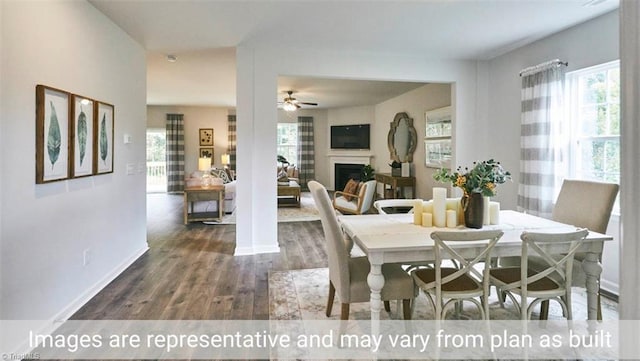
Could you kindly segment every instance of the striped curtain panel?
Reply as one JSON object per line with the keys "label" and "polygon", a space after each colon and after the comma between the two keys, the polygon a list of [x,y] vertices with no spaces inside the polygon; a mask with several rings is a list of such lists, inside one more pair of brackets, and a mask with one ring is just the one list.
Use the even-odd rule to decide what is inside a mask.
{"label": "striped curtain panel", "polygon": [[229,169],[236,171],[236,145],[237,141],[236,124],[237,124],[236,119],[236,115],[228,115],[228,147],[227,151],[229,155],[230,160]]}
{"label": "striped curtain panel", "polygon": [[520,181],[518,191],[517,210],[546,218],[551,218],[552,209],[556,194],[556,186],[559,180],[563,178],[563,173],[561,164],[562,152],[560,147],[562,128],[567,122],[563,121],[563,110],[562,106],[564,70],[558,61],[552,61],[525,70],[521,73],[522,79],[521,102],[521,136]]}
{"label": "striped curtain panel", "polygon": [[167,185],[167,192],[172,193],[184,191],[184,158],[185,154],[184,149],[184,127],[183,114],[167,114],[166,133],[166,151]]}
{"label": "striped curtain panel", "polygon": [[307,182],[315,179],[315,157],[314,136],[313,117],[298,117],[298,159],[299,177],[301,189],[308,190],[307,186]]}

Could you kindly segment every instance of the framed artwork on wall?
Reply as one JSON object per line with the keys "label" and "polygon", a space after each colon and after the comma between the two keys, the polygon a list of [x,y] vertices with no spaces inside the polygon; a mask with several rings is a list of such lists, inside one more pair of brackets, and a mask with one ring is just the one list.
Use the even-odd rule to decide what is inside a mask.
{"label": "framed artwork on wall", "polygon": [[199,158],[209,158],[213,159],[214,153],[214,148],[212,147],[207,147],[205,148],[200,148],[199,153]]}
{"label": "framed artwork on wall", "polygon": [[438,168],[442,167],[449,168],[451,165],[451,160],[453,155],[452,150],[452,113],[451,106],[445,107],[425,112],[425,136],[424,140],[425,146],[425,162],[427,167]]}
{"label": "framed artwork on wall", "polygon": [[69,129],[70,107],[70,93],[42,85],[36,85],[36,183],[39,184],[62,180],[69,178]]}
{"label": "framed artwork on wall", "polygon": [[94,174],[103,174],[113,172],[114,140],[114,106],[103,102],[95,102],[95,112],[93,140],[94,152]]}
{"label": "framed artwork on wall", "polygon": [[70,141],[71,163],[70,177],[75,178],[93,175],[94,153],[94,101],[85,97],[77,95],[72,95],[72,104],[70,128]]}
{"label": "framed artwork on wall", "polygon": [[199,131],[200,146],[214,146],[213,133],[214,135],[213,129],[209,128],[200,128]]}

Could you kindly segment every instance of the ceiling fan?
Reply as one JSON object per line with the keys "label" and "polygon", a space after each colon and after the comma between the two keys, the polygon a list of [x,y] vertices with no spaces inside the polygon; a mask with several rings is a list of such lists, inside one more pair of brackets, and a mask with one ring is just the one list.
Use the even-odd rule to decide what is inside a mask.
{"label": "ceiling fan", "polygon": [[282,109],[286,111],[294,111],[300,108],[301,108],[302,105],[317,106],[319,104],[312,102],[302,102],[297,100],[296,98],[292,97],[292,95],[295,92],[291,90],[287,91],[287,95],[282,102],[277,103],[281,105]]}

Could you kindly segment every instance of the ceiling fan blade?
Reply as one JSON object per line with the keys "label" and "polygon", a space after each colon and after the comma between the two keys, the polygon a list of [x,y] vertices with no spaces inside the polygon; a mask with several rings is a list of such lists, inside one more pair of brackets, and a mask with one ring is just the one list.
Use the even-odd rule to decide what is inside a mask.
{"label": "ceiling fan blade", "polygon": [[319,103],[307,102],[297,102],[300,104],[306,105],[317,106],[318,104]]}

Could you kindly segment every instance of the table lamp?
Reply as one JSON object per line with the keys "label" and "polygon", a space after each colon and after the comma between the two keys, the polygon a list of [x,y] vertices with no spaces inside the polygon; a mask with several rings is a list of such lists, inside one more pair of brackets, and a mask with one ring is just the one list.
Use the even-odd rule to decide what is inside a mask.
{"label": "table lamp", "polygon": [[208,172],[211,167],[211,162],[212,158],[202,157],[198,159],[198,170],[202,172],[203,172],[202,177],[202,185],[203,187],[207,187],[211,185],[211,183],[210,176]]}
{"label": "table lamp", "polygon": [[227,168],[230,163],[230,155],[225,153],[221,155],[221,162],[224,167]]}

